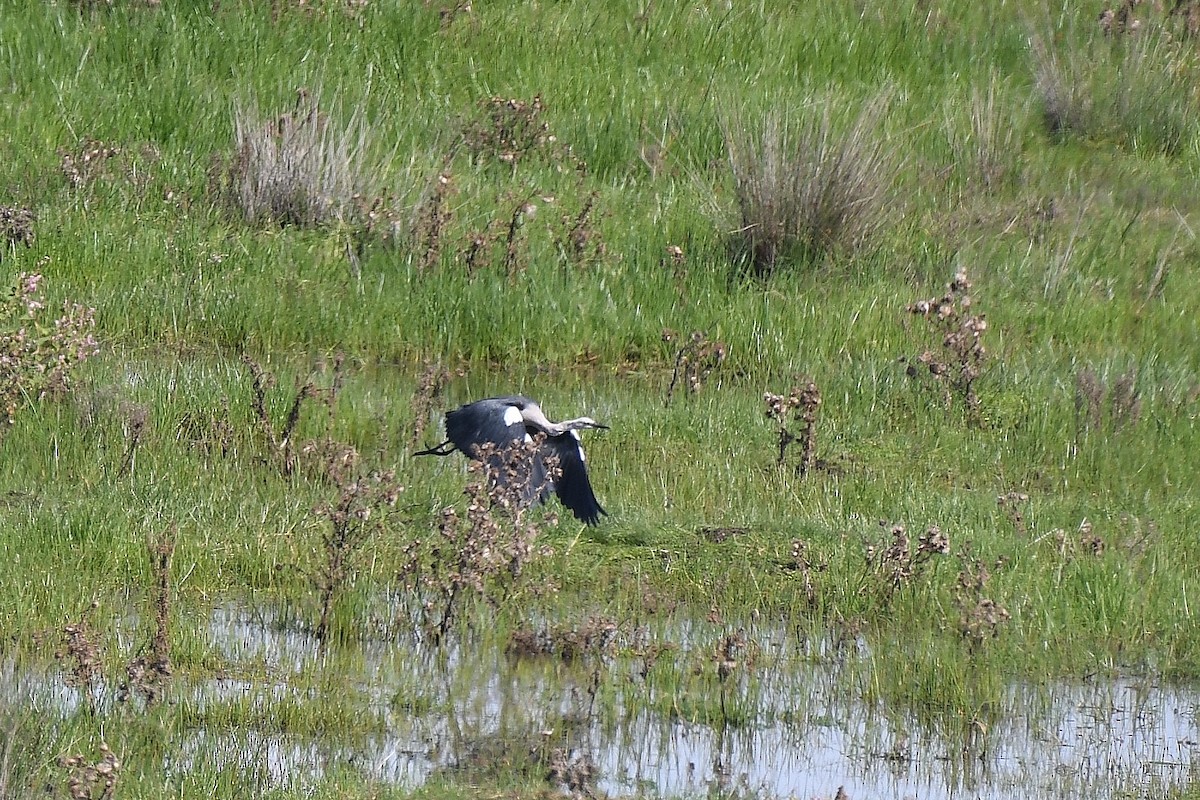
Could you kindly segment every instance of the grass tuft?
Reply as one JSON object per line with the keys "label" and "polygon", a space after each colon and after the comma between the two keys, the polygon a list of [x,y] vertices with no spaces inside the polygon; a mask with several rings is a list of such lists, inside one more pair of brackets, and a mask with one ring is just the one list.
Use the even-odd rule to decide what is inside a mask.
{"label": "grass tuft", "polygon": [[882,134],[882,122],[890,106],[892,93],[886,90],[862,105],[857,115],[847,123],[837,118],[830,102],[823,113],[793,123],[777,114],[767,117],[760,131],[749,130],[740,120],[724,123],[724,138],[741,218],[735,241],[756,277],[768,277],[787,262],[814,264],[833,254],[854,253],[888,223],[891,209],[889,193],[900,165],[895,150]]}
{"label": "grass tuft", "polygon": [[370,169],[365,160],[372,140],[360,109],[355,111],[344,127],[337,127],[320,107],[320,96],[303,89],[297,93],[295,108],[272,119],[264,119],[255,105],[234,107],[234,141],[231,155],[217,158],[210,179],[210,191],[220,205],[249,224],[312,227],[346,218],[356,206],[356,198],[361,196]]}

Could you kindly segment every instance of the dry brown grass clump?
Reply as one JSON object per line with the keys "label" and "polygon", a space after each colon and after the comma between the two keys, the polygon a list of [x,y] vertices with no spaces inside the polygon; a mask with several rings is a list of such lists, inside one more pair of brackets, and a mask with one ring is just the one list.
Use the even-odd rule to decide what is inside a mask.
{"label": "dry brown grass clump", "polygon": [[823,114],[796,123],[777,114],[766,119],[760,131],[750,130],[739,121],[725,123],[724,136],[741,219],[734,236],[754,275],[767,278],[785,263],[814,264],[833,254],[854,252],[866,243],[888,223],[891,205],[889,194],[898,169],[898,160],[881,129],[892,96],[887,91],[862,105],[857,115],[845,125],[834,117],[835,103],[827,103]]}
{"label": "dry brown grass clump", "polygon": [[266,120],[254,105],[234,107],[234,140],[231,154],[216,157],[210,176],[210,192],[220,205],[249,224],[312,227],[348,218],[360,205],[370,168],[366,162],[372,144],[368,128],[361,112],[357,110],[344,125],[336,125],[320,106],[320,97],[302,89],[292,110]]}

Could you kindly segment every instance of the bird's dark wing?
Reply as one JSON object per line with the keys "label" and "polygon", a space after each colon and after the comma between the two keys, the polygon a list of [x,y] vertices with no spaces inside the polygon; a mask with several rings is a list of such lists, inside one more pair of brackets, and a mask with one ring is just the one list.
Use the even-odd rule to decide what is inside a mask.
{"label": "bird's dark wing", "polygon": [[490,398],[465,405],[446,414],[445,424],[447,436],[459,450],[473,459],[477,445],[491,443],[499,447],[504,447],[514,440],[522,440],[525,435],[525,427],[522,421],[513,422],[513,416],[506,420],[506,414],[510,408],[516,411],[515,419],[519,420],[519,407],[505,398]]}
{"label": "bird's dark wing", "polygon": [[560,500],[566,508],[570,509],[576,518],[589,525],[598,524],[600,516],[608,514],[600,505],[595,496],[588,477],[582,448],[577,434],[572,430],[561,435],[547,438],[543,450],[548,450],[558,457],[562,476],[555,482],[555,488]]}
{"label": "bird's dark wing", "polygon": [[497,448],[497,452],[486,460],[491,479],[501,485],[517,484],[526,503],[545,500],[552,488],[548,481],[544,462],[540,454],[533,454],[523,467],[516,453],[504,450],[516,442],[521,442],[537,431],[528,431],[519,411],[531,401],[521,397],[505,397],[481,400],[461,407],[446,414],[446,434],[457,448],[471,458],[478,458],[477,447],[490,443]]}

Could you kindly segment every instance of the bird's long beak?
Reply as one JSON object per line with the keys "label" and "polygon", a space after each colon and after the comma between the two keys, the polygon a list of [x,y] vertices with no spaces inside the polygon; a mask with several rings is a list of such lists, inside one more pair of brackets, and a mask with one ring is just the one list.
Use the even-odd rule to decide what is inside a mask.
{"label": "bird's long beak", "polygon": [[611,428],[609,426],[598,423],[594,423],[592,427],[596,429],[600,429],[607,430]]}

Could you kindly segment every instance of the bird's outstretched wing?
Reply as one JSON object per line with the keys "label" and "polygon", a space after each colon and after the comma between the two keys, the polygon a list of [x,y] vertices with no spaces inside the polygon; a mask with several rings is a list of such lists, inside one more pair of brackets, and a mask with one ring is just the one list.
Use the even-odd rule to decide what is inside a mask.
{"label": "bird's outstretched wing", "polygon": [[566,508],[570,509],[576,518],[589,525],[598,525],[600,516],[608,514],[600,505],[595,496],[588,477],[583,451],[578,435],[572,430],[561,435],[547,438],[544,448],[550,450],[558,457],[562,476],[555,482],[555,488],[560,500]]}
{"label": "bird's outstretched wing", "polygon": [[445,423],[447,435],[457,448],[472,459],[479,459],[478,447],[487,444],[495,445],[496,450],[486,461],[490,477],[499,485],[517,484],[525,503],[545,500],[552,488],[547,479],[547,473],[541,453],[530,454],[525,467],[519,467],[518,454],[506,449],[516,442],[524,442],[529,434],[520,410],[531,401],[518,397],[506,398],[490,398],[469,404],[447,414]]}
{"label": "bird's outstretched wing", "polygon": [[498,447],[504,447],[514,440],[523,440],[526,432],[518,406],[501,398],[492,398],[468,404],[446,414],[445,425],[447,436],[457,448],[469,457],[474,458],[476,449],[481,444],[490,443]]}

